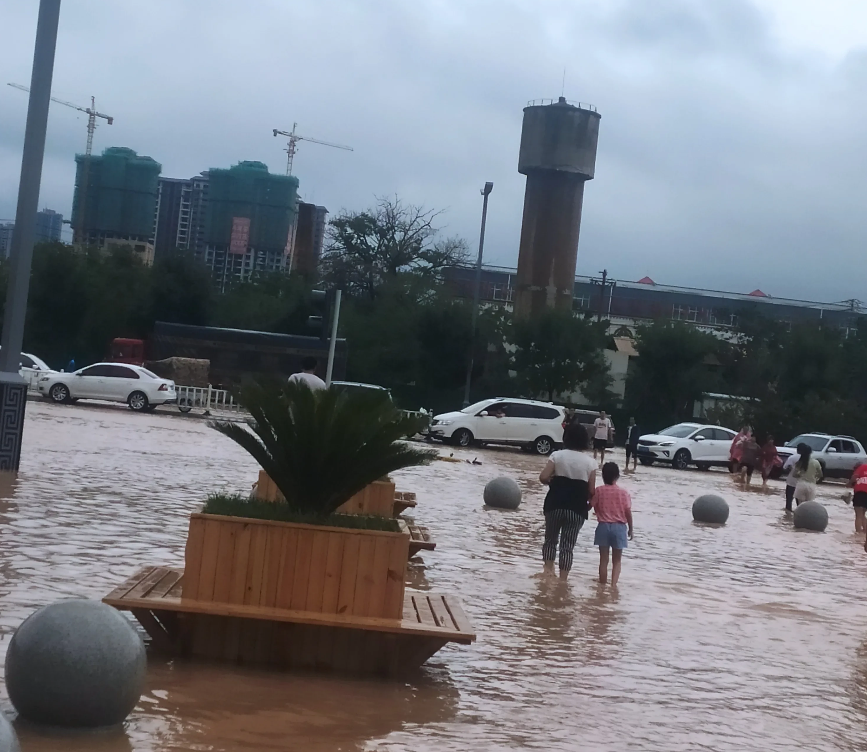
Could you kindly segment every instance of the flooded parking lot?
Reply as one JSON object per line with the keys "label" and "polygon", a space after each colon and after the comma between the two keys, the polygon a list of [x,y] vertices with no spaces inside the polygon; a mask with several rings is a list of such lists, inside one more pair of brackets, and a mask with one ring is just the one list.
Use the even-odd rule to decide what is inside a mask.
{"label": "flooded parking lot", "polygon": [[[458,594],[479,635],[474,647],[447,647],[412,681],[394,683],[259,671],[150,658],[147,692],[122,732],[72,738],[19,727],[24,752],[55,750],[469,750],[863,750],[867,709],[867,611],[861,593],[867,570],[863,540],[853,534],[853,511],[843,503],[841,484],[823,484],[817,498],[829,508],[830,523],[826,534],[796,533],[783,512],[782,483],[771,484],[771,494],[737,489],[727,473],[642,468],[621,482],[633,495],[636,536],[625,556],[620,591],[597,587],[592,521],[579,537],[573,574],[567,583],[532,577],[540,571],[543,489],[536,481],[542,459],[510,450],[466,450],[453,453],[483,464],[441,462],[396,474],[397,489],[417,492],[416,519],[429,527],[439,547],[411,565],[411,586]],[[182,566],[187,517],[211,490],[248,491],[258,468],[241,449],[197,420],[176,415],[137,415],[123,409],[29,403],[20,477],[0,487],[0,645],[3,654],[14,629],[35,608],[65,596],[101,597],[143,564]],[[484,509],[480,499],[487,480],[507,473],[523,488],[524,502],[516,513]],[[732,513],[725,528],[702,527],[691,522],[691,500],[708,491],[727,497]],[[0,708],[14,712],[3,693]]]}

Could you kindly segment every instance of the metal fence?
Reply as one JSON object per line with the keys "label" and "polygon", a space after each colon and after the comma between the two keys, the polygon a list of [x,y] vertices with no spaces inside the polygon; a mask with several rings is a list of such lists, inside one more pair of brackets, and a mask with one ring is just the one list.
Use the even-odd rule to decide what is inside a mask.
{"label": "metal fence", "polygon": [[206,387],[196,387],[176,385],[178,407],[183,412],[189,412],[195,408],[211,412],[232,413],[241,413],[245,412],[241,405],[235,401],[231,394],[226,390],[214,388],[210,385]]}

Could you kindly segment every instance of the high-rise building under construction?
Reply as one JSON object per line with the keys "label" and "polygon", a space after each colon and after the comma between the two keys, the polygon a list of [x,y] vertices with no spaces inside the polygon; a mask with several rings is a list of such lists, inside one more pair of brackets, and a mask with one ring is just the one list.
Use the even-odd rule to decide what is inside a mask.
{"label": "high-rise building under construction", "polygon": [[[123,147],[109,147],[99,156],[91,156],[86,169],[86,155],[76,155],[77,170],[72,219],[72,226],[82,228],[82,242],[99,247],[118,245],[128,246],[146,263],[153,263],[152,235],[159,176],[162,166],[150,157],[138,155],[134,150]],[[83,203],[80,194],[87,173],[87,188]],[[84,222],[78,215],[84,206]]]}

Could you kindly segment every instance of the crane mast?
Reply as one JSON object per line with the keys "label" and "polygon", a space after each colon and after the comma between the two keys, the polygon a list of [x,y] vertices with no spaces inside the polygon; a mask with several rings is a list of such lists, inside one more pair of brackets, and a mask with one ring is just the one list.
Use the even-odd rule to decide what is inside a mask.
{"label": "crane mast", "polygon": [[[87,128],[87,137],[85,157],[82,167],[82,179],[79,188],[78,214],[79,226],[73,229],[74,233],[73,242],[83,243],[84,236],[86,197],[89,180],[90,163],[92,151],[93,138],[96,126],[96,119],[101,118],[107,121],[108,126],[113,124],[113,117],[97,111],[95,107],[95,98],[91,96],[91,107],[82,107],[75,104],[52,96],[50,100],[84,113],[88,115]],[[29,88],[20,84],[8,83],[9,86],[29,93]]]}
{"label": "crane mast", "polygon": [[298,142],[305,141],[321,145],[351,151],[355,150],[351,147],[302,136],[296,133],[297,123],[293,123],[293,128],[291,132],[273,129],[273,133],[274,137],[281,135],[288,137],[288,141],[286,150],[287,154],[287,161],[286,176],[292,175],[293,164]]}

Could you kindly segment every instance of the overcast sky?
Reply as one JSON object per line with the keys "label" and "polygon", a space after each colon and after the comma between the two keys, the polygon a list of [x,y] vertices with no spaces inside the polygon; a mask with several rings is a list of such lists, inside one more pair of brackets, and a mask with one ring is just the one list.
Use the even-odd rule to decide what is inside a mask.
{"label": "overcast sky", "polygon": [[[96,95],[98,109],[115,117],[114,126],[99,125],[93,149],[126,145],[161,162],[165,176],[185,177],[247,159],[262,160],[275,172],[285,171],[285,142],[272,137],[271,128],[290,130],[297,120],[299,134],[354,146],[354,153],[301,143],[294,163],[303,198],[336,211],[364,209],[379,195],[396,194],[409,201],[447,210],[442,223],[476,247],[483,183],[493,180],[485,260],[493,264],[516,265],[525,184],[516,167],[523,107],[529,99],[560,96],[565,67],[565,97],[595,104],[602,117],[595,179],[586,187],[577,272],[592,275],[604,267],[617,279],[636,280],[649,274],[656,282],[746,292],[758,287],[771,295],[829,301],[867,297],[865,127],[867,76],[867,3],[858,0],[487,0],[63,0],[53,90],[54,96],[84,104]],[[86,115],[52,104],[40,204],[70,214],[76,152],[85,149]],[[0,82],[29,83],[38,0],[0,0]],[[0,85],[0,219],[14,217],[27,96]]]}

